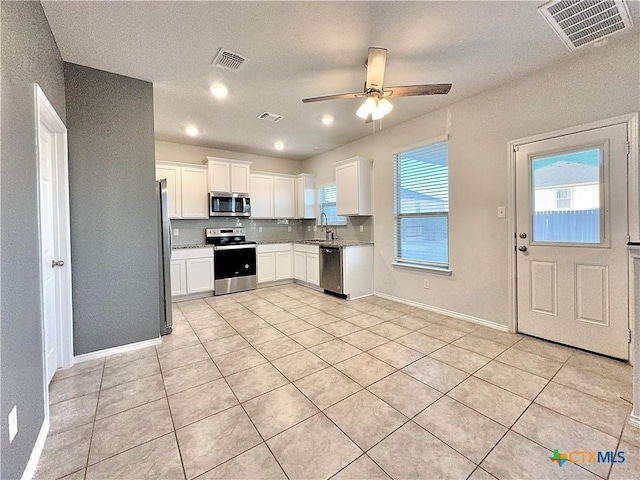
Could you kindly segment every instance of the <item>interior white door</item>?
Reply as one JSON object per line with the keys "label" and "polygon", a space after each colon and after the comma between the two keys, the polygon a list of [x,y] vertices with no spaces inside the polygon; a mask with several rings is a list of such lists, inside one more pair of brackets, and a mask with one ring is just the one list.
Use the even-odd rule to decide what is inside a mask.
{"label": "interior white door", "polygon": [[627,124],[619,124],[521,145],[516,153],[517,257],[517,324],[519,332],[622,359],[628,359],[628,271],[626,246],[627,236]]}
{"label": "interior white door", "polygon": [[56,236],[55,231],[57,214],[54,142],[53,134],[45,125],[41,124],[39,130],[39,160],[40,220],[42,275],[42,295],[44,327],[45,377],[48,384],[51,380],[58,366],[58,316],[59,310],[57,289],[59,288],[57,279],[58,267],[56,255]]}

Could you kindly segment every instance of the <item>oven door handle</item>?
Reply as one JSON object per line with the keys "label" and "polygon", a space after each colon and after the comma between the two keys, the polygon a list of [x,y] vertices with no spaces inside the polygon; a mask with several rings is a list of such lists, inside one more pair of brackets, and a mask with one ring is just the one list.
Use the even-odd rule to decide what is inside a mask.
{"label": "oven door handle", "polygon": [[256,245],[254,244],[243,244],[241,245],[235,245],[219,246],[215,246],[214,249],[216,251],[230,250],[245,249],[256,249]]}

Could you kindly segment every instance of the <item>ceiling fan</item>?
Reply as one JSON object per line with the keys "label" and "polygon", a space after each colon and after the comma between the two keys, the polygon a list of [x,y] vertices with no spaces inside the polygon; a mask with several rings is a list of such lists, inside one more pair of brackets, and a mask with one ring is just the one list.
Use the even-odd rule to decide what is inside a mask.
{"label": "ceiling fan", "polygon": [[367,69],[367,76],[363,92],[331,95],[303,99],[302,103],[309,103],[328,100],[366,97],[365,101],[355,113],[368,122],[382,118],[392,110],[393,106],[388,99],[409,96],[448,94],[452,85],[448,83],[444,84],[428,84],[387,87],[383,85],[387,53],[387,49],[370,46],[368,50]]}

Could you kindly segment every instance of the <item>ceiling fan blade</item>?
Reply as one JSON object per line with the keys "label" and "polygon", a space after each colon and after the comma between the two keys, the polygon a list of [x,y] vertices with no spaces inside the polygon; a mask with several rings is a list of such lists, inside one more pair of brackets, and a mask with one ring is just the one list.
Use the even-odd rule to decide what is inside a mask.
{"label": "ceiling fan blade", "polygon": [[367,75],[365,89],[371,89],[382,90],[384,77],[387,53],[387,50],[383,48],[369,47],[368,51],[367,70]]}
{"label": "ceiling fan blade", "polygon": [[451,84],[426,84],[422,85],[397,86],[384,89],[384,96],[394,98],[408,96],[433,95],[450,93],[449,92],[452,86]]}
{"label": "ceiling fan blade", "polygon": [[365,95],[361,93],[349,93],[332,95],[316,97],[302,99],[302,103],[309,103],[323,101],[327,100],[342,99],[346,99],[363,97]]}

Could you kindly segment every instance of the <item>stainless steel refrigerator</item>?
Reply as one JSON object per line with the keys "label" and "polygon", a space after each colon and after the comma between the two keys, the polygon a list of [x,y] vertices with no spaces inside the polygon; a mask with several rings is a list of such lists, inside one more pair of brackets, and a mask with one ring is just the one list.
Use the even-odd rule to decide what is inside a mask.
{"label": "stainless steel refrigerator", "polygon": [[169,218],[168,205],[168,198],[167,183],[165,178],[157,182],[158,205],[159,227],[159,253],[160,291],[160,335],[166,335],[172,333],[172,313],[171,290],[171,275],[170,271],[171,253],[171,223]]}

